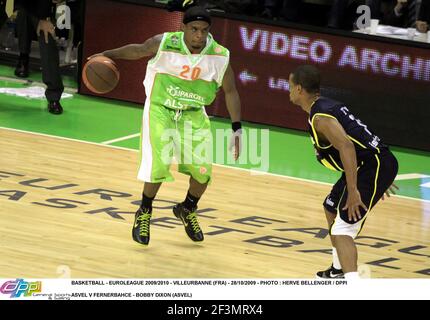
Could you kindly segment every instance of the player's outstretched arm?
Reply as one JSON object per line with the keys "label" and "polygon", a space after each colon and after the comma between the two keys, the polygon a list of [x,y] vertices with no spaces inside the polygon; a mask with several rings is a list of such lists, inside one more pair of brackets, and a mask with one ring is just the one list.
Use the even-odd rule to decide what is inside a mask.
{"label": "player's outstretched arm", "polygon": [[231,118],[232,124],[233,134],[231,138],[229,149],[233,151],[233,155],[235,160],[237,160],[240,154],[241,150],[241,122],[241,104],[239,95],[236,88],[235,82],[235,78],[234,73],[230,65],[229,65],[224,76],[223,82],[222,84],[225,95],[226,105]]}
{"label": "player's outstretched arm", "polygon": [[89,57],[88,60],[96,56],[102,55],[112,59],[137,60],[142,58],[156,55],[160,45],[163,35],[159,34],[147,40],[142,44],[131,44],[118,48],[110,50],[107,50],[101,53],[96,54]]}
{"label": "player's outstretched arm", "polygon": [[235,82],[235,78],[234,73],[230,65],[229,65],[224,76],[222,85],[225,95],[226,105],[231,118],[232,122],[241,122],[241,104],[239,95],[236,88]]}

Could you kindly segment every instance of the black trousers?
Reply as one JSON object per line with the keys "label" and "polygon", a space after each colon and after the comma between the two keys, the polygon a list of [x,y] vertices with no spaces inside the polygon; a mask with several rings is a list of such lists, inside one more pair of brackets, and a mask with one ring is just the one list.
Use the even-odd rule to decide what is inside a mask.
{"label": "black trousers", "polygon": [[59,61],[59,52],[54,38],[50,34],[48,43],[45,42],[45,38],[42,31],[40,35],[36,35],[36,32],[39,19],[24,8],[20,7],[18,8],[17,23],[17,30],[20,54],[30,54],[31,48],[31,43],[34,37],[38,39],[40,50],[42,69],[42,78],[47,87],[45,94],[48,101],[59,101],[64,90],[64,88],[60,72]]}
{"label": "black trousers", "polygon": [[7,21],[8,17],[6,13],[6,0],[0,0],[0,28],[2,28],[4,23]]}

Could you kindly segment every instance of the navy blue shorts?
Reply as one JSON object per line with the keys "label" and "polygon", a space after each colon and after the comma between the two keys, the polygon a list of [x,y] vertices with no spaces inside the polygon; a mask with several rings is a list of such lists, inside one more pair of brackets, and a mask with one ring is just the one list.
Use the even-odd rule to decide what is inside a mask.
{"label": "navy blue shorts", "polygon": [[[394,181],[398,171],[398,163],[396,158],[389,150],[385,150],[380,154],[376,154],[364,160],[357,173],[357,186],[360,193],[362,202],[365,204],[369,211],[374,207]],[[366,218],[367,213],[365,209],[361,208],[361,217],[360,221],[348,221],[348,210],[342,210],[346,203],[348,194],[345,173],[343,173],[340,179],[336,182],[331,191],[324,201],[324,208],[328,211],[337,215],[336,219],[330,230],[330,234],[349,235],[356,237],[361,230]]]}

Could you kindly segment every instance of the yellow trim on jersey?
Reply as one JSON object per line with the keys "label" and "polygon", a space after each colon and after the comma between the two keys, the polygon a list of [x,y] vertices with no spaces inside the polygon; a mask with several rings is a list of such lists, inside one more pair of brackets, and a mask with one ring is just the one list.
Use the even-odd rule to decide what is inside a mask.
{"label": "yellow trim on jersey", "polygon": [[336,121],[337,119],[337,118],[329,114],[321,113],[318,113],[314,114],[311,121],[311,125],[312,131],[314,135],[316,144],[319,148],[323,149],[327,149],[331,147],[333,145],[331,144],[328,146],[324,147],[320,146],[318,140],[318,136],[314,127],[314,123],[315,117],[319,115],[319,116],[323,116],[335,119]]}
{"label": "yellow trim on jersey", "polygon": [[367,149],[367,147],[365,146],[357,140],[352,137],[348,135],[349,139],[356,143],[360,146],[365,149]]}
{"label": "yellow trim on jersey", "polygon": [[329,228],[329,235],[331,236],[332,235],[331,232],[333,226],[336,220],[336,216]]}
{"label": "yellow trim on jersey", "polygon": [[341,219],[339,209],[340,204],[346,190],[346,184],[344,188],[344,189],[339,201],[338,205],[336,209],[337,213],[335,218],[329,228],[329,234],[331,237],[332,233],[332,229],[335,223],[337,218]]}
{"label": "yellow trim on jersey", "polygon": [[361,232],[364,226],[364,224],[367,218],[368,212],[369,214],[370,209],[369,208],[367,212],[366,213],[366,214],[361,221],[360,227],[355,237],[357,237]]}
{"label": "yellow trim on jersey", "polygon": [[329,161],[325,159],[321,159],[321,163],[327,168],[334,171],[338,171],[335,167],[331,165]]}
{"label": "yellow trim on jersey", "polygon": [[374,186],[374,190],[369,206],[369,212],[372,207],[373,201],[376,193],[377,187],[377,181],[379,176],[380,162],[378,155],[375,154],[375,156],[377,163],[377,168],[375,178]]}
{"label": "yellow trim on jersey", "polygon": [[[365,149],[366,149],[368,148],[359,142],[359,141],[348,135],[349,139],[356,143],[360,146]],[[380,153],[380,149],[377,147],[374,148],[379,152],[377,153]]]}
{"label": "yellow trim on jersey", "polygon": [[338,171],[342,171],[343,172],[344,171],[336,162],[330,154],[329,156],[330,158],[338,170]]}
{"label": "yellow trim on jersey", "polygon": [[365,216],[362,221],[360,228],[357,234],[357,236],[359,235],[362,229],[368,213],[369,213],[372,208],[373,201],[376,194],[377,188],[377,181],[379,176],[380,162],[378,155],[375,154],[375,156],[377,163],[377,168],[374,183],[374,191],[369,205],[368,210]]}
{"label": "yellow trim on jersey", "polygon": [[344,188],[344,189],[338,203],[338,205],[336,209],[337,210],[337,214],[334,221],[333,222],[333,223],[330,227],[329,231],[329,235],[332,235],[332,228],[335,223],[337,218],[341,219],[339,208],[341,203],[346,190],[346,184]]}

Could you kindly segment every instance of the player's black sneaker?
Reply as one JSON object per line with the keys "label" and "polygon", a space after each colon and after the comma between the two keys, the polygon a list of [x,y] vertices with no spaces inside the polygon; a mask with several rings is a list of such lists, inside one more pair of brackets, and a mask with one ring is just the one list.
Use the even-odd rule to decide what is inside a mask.
{"label": "player's black sneaker", "polygon": [[197,206],[191,211],[184,207],[182,203],[174,205],[173,212],[176,217],[181,220],[184,225],[186,232],[190,239],[196,242],[204,241],[203,233],[198,223],[196,214]]}
{"label": "player's black sneaker", "polygon": [[333,265],[331,265],[331,266],[329,269],[322,271],[317,272],[317,278],[327,279],[344,278],[344,274],[342,270],[340,268],[340,270],[333,267]]}
{"label": "player's black sneaker", "polygon": [[148,245],[150,238],[150,222],[152,210],[153,209],[143,208],[140,207],[137,211],[135,215],[135,219],[132,231],[132,234],[133,240],[139,243],[144,245]]}

